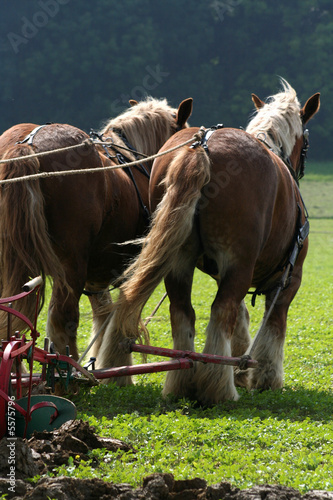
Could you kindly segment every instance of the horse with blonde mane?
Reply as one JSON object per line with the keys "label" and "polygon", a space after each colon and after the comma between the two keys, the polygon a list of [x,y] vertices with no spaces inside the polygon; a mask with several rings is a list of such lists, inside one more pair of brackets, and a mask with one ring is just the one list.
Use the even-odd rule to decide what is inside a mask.
{"label": "horse with blonde mane", "polygon": [[[138,257],[126,271],[126,280],[122,285],[112,318],[104,336],[97,360],[99,368],[130,364],[130,354],[119,348],[119,343],[125,337],[138,338],[140,317],[144,304],[163,278],[170,301],[171,324],[174,349],[195,351],[195,314],[191,302],[191,292],[194,269],[198,267],[216,280],[218,287],[206,332],[205,353],[227,356],[240,356],[249,352],[258,363],[257,367],[235,375],[232,366],[198,363],[193,369],[168,372],[163,393],[194,399],[203,404],[212,404],[226,400],[238,400],[236,385],[245,385],[249,388],[276,389],[283,385],[283,350],[288,309],[301,283],[302,269],[308,246],[306,238],[284,288],[267,316],[300,229],[306,224],[306,211],[298,186],[298,179],[303,173],[307,139],[305,125],[320,108],[319,93],[314,94],[301,109],[295,90],[283,79],[281,91],[264,102],[252,95],[257,112],[245,130],[218,127],[208,130],[200,140],[155,160],[152,171],[150,190],[151,209],[155,211],[151,227]],[[243,300],[251,287],[266,296],[266,313],[262,331],[251,351],[248,314]],[[200,129],[190,128],[175,134],[163,147],[164,151],[191,138]],[[131,382],[128,376],[117,383],[126,384]]]}
{"label": "horse with blonde mane", "polygon": [[[39,275],[50,276],[53,280],[53,289],[48,312],[47,333],[57,352],[65,353],[67,344],[74,359],[78,357],[76,338],[79,321],[79,300],[85,288],[88,292],[93,312],[94,330],[98,331],[102,326],[105,318],[100,312],[101,307],[111,301],[109,286],[115,283],[130,259],[137,253],[137,245],[120,246],[119,244],[142,235],[147,228],[149,216],[147,212],[149,176],[152,162],[144,162],[144,157],[156,154],[169,137],[184,127],[192,110],[192,99],[184,100],[176,110],[163,99],[148,98],[143,102],[130,101],[131,107],[115,118],[110,120],[99,134],[97,142],[93,143],[84,131],[66,124],[48,124],[42,127],[31,124],[18,124],[9,129],[0,136],[0,157],[8,163],[0,163],[0,181],[26,175],[25,181],[1,185],[0,198],[0,296],[11,296],[19,292],[22,285],[32,277]],[[39,172],[62,172],[70,170],[81,171],[87,169],[100,169],[96,172],[29,180],[29,175]],[[34,314],[34,301],[25,300],[21,307],[21,312],[31,319]],[[138,159],[142,159],[143,164],[124,169],[102,169]],[[97,144],[103,140],[113,144],[109,149]],[[29,159],[7,160],[31,154]],[[13,331],[21,328],[13,319]],[[3,339],[6,324],[2,323],[1,335]],[[33,154],[43,152],[47,155],[38,157]],[[71,146],[79,146],[74,149],[60,151]]]}

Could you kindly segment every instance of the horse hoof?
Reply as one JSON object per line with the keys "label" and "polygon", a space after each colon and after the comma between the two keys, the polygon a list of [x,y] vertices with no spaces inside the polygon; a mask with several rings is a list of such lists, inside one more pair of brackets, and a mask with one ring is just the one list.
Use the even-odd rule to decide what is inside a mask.
{"label": "horse hoof", "polygon": [[236,387],[248,388],[249,386],[249,375],[247,370],[245,371],[235,370],[234,375],[234,383]]}

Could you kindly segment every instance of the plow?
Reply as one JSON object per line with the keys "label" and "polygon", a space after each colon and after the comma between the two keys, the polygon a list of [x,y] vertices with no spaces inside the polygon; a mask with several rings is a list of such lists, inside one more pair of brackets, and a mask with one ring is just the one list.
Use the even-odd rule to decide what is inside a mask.
{"label": "plow", "polygon": [[[37,326],[39,291],[42,281],[42,277],[37,277],[25,284],[20,294],[0,299],[0,309],[7,314],[7,339],[2,341],[0,349],[0,437],[21,437],[28,438],[36,431],[51,431],[60,427],[63,423],[76,418],[76,409],[73,402],[55,394],[57,386],[61,386],[64,392],[68,391],[70,382],[85,382],[96,386],[104,379],[110,379],[130,375],[134,375],[192,368],[195,362],[221,364],[251,368],[257,365],[257,360],[245,359],[238,357],[229,357],[137,344],[130,339],[125,339],[121,348],[134,352],[169,358],[169,360],[95,370],[93,357],[86,366],[82,366],[69,353],[63,354],[54,351],[53,345],[45,337],[44,348],[37,347],[37,340],[40,336]],[[33,322],[15,308],[15,303],[26,298],[29,294],[34,294],[36,302],[35,316]],[[13,336],[11,327],[13,315],[21,320],[27,333],[16,331]],[[41,367],[40,373],[33,372],[37,362]],[[28,373],[24,369],[24,360],[28,365]]]}

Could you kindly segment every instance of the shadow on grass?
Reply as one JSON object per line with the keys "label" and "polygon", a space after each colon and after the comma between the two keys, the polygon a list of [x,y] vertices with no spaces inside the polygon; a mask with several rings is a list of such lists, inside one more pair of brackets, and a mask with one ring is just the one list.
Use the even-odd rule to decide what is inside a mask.
{"label": "shadow on grass", "polygon": [[129,414],[134,412],[141,416],[165,414],[177,410],[193,418],[209,418],[214,419],[232,415],[234,418],[241,419],[261,418],[259,419],[275,418],[281,420],[300,421],[308,418],[312,421],[326,422],[332,420],[333,410],[333,395],[331,391],[321,391],[305,389],[299,386],[295,387],[287,387],[277,391],[249,392],[243,389],[239,389],[240,399],[236,402],[230,401],[207,408],[199,406],[194,402],[187,399],[178,400],[171,397],[163,399],[161,394],[162,388],[159,384],[139,383],[135,385],[121,388],[115,384],[103,385],[89,389],[82,389],[78,395],[70,397],[77,406],[78,416],[84,414],[98,418],[105,417],[112,418],[120,414]]}

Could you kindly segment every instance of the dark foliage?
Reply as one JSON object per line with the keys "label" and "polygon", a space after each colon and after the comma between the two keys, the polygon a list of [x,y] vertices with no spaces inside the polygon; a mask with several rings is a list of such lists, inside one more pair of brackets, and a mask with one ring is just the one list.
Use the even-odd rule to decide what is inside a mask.
{"label": "dark foliage", "polygon": [[245,126],[252,109],[250,94],[254,92],[263,98],[278,91],[278,75],[286,78],[296,89],[302,102],[316,91],[322,93],[322,110],[311,126],[311,157],[317,159],[330,157],[329,144],[333,126],[331,121],[333,84],[331,66],[333,14],[333,3],[329,0],[303,0],[271,2],[267,0],[200,0],[196,2],[185,0],[101,0],[97,2],[66,0],[18,0],[14,2],[3,2],[0,7],[0,54],[1,58],[0,97],[0,131],[20,122],[67,122],[89,131],[91,127],[99,127],[105,119],[118,114],[127,104],[129,98],[140,99],[147,94],[157,97],[167,97],[172,105],[189,96],[194,97],[194,111],[191,124],[208,126],[221,122],[228,126]]}

